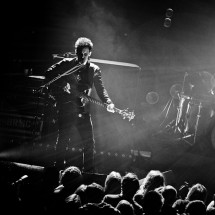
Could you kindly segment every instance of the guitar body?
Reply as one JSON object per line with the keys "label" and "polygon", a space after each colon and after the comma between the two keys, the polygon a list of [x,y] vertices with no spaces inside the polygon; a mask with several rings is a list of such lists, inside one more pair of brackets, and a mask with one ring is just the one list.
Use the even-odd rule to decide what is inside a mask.
{"label": "guitar body", "polygon": [[79,114],[79,113],[88,112],[90,111],[90,107],[89,102],[84,101],[80,96],[80,95],[84,94],[88,95],[90,93],[91,89],[89,85],[81,83],[80,79],[81,79],[79,72],[77,71],[71,75],[63,77],[59,80],[49,86],[49,97],[53,100],[54,100],[58,107],[65,106],[69,106],[73,109],[74,113]]}

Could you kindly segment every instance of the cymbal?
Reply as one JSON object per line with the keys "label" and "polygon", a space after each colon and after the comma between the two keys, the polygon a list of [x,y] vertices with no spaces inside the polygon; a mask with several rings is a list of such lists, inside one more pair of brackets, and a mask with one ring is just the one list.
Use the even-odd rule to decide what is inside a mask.
{"label": "cymbal", "polygon": [[182,90],[182,88],[181,84],[175,84],[171,86],[170,90],[170,94],[173,98],[177,98],[175,99],[179,98],[179,96]]}
{"label": "cymbal", "polygon": [[212,74],[207,71],[201,71],[203,72],[199,72],[199,74],[203,83],[207,89],[209,93],[212,89],[213,89],[215,84],[214,77]]}

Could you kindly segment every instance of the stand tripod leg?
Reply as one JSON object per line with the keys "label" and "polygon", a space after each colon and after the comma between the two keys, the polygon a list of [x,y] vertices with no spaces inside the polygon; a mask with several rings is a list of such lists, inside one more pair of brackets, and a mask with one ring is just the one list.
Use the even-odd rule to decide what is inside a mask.
{"label": "stand tripod leg", "polygon": [[183,123],[184,122],[181,122],[182,115],[183,101],[185,100],[180,100],[179,102],[179,106],[177,108],[177,114],[174,127],[174,132],[175,134],[178,130],[181,134],[182,132],[180,128],[179,125]]}
{"label": "stand tripod leg", "polygon": [[201,112],[202,104],[200,103],[198,107],[197,119],[196,120],[194,134],[194,144],[196,142],[197,130],[198,130],[199,118],[201,117],[200,112]]}
{"label": "stand tripod leg", "polygon": [[173,98],[170,98],[172,99],[168,101],[166,106],[165,107],[163,111],[167,108],[167,109],[164,119],[160,125],[161,126],[162,126],[167,118],[169,111],[170,108],[172,104],[173,100]]}
{"label": "stand tripod leg", "polygon": [[[176,119],[174,119],[165,126],[165,128],[169,128],[173,130],[174,133],[178,132],[177,131],[181,133],[181,129],[179,128],[179,124],[182,114],[182,109],[183,101],[185,100],[181,99],[179,102],[179,104],[177,108],[177,114]],[[174,98],[172,96],[171,100],[169,100],[165,108],[165,109],[167,108],[166,114],[164,119],[162,123],[161,122],[160,126],[164,124],[165,120],[166,120],[169,113],[170,108],[172,104]]]}

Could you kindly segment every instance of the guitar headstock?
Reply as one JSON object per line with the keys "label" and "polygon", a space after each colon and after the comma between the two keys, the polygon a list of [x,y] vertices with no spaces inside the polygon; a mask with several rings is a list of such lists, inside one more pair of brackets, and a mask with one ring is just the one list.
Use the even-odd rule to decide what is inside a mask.
{"label": "guitar headstock", "polygon": [[124,120],[125,119],[127,118],[130,122],[133,118],[134,119],[135,116],[134,111],[130,111],[127,109],[121,111],[121,114]]}

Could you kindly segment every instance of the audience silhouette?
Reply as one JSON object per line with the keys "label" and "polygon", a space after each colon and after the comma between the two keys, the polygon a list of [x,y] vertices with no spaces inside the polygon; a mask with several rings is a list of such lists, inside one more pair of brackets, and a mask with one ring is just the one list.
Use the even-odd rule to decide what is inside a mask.
{"label": "audience silhouette", "polygon": [[150,170],[143,179],[139,179],[137,175],[132,172],[128,172],[123,175],[115,170],[111,171],[105,178],[104,183],[92,182],[86,182],[80,169],[76,166],[70,166],[60,171],[53,167],[45,168],[41,177],[37,178],[29,176],[24,178],[28,180],[22,180],[17,183],[5,183],[1,192],[1,204],[3,209],[7,209],[8,214],[17,213],[26,214],[38,214],[47,215],[57,213],[67,215],[71,214],[78,215],[131,215],[214,215],[215,211],[215,194],[208,196],[208,189],[201,183],[188,184],[179,186],[178,188],[170,184],[166,184],[164,174],[159,170]]}
{"label": "audience silhouette", "polygon": [[165,183],[165,178],[162,172],[158,170],[150,170],[146,176],[145,179],[144,177],[140,186],[140,188],[137,192],[134,197],[135,201],[141,205],[142,205],[142,201],[145,194],[150,191],[160,187],[163,186],[165,186],[166,182]]}
{"label": "audience silhouette", "polygon": [[114,207],[116,207],[121,200],[126,200],[130,203],[131,203],[134,209],[136,215],[137,214],[142,214],[142,208],[133,198],[136,193],[139,189],[139,180],[137,175],[131,172],[129,172],[122,177],[121,186],[121,193],[119,194],[106,194],[103,200],[105,202],[113,206]]}
{"label": "audience silhouette", "polygon": [[105,194],[119,194],[121,191],[121,183],[122,177],[120,173],[116,171],[111,171],[107,176],[105,180],[104,188],[105,192]]}

